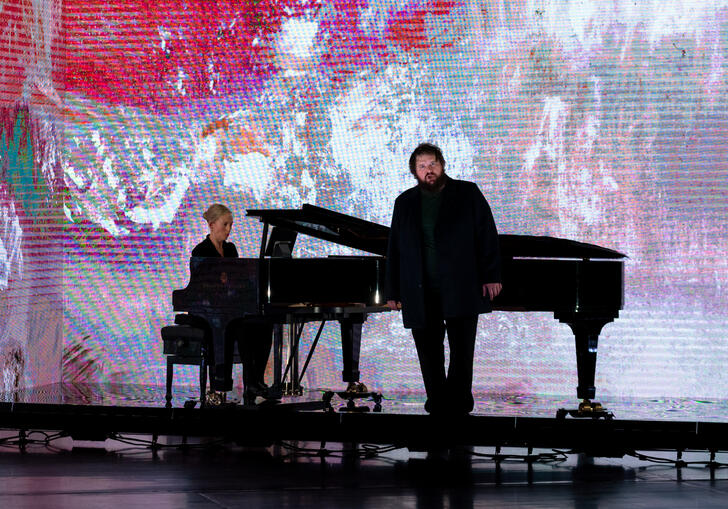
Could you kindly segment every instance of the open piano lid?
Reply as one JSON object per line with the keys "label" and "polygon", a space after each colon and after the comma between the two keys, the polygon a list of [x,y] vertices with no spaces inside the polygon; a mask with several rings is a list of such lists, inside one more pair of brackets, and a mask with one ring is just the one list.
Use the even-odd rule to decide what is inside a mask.
{"label": "open piano lid", "polygon": [[323,208],[308,204],[304,204],[300,209],[267,209],[247,210],[247,216],[258,217],[262,221],[271,225],[291,230],[342,245],[381,256],[386,256],[389,227]]}
{"label": "open piano lid", "polygon": [[[305,203],[300,209],[267,209],[247,210],[247,216],[258,217],[263,222],[381,256],[386,256],[389,227]],[[499,240],[502,258],[506,259],[522,257],[537,258],[600,259],[621,259],[627,256],[611,249],[592,244],[559,238],[539,236],[501,234]]]}

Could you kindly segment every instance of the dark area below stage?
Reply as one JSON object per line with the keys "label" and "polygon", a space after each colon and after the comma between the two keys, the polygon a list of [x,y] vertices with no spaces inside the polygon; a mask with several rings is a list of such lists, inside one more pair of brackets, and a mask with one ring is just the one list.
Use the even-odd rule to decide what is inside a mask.
{"label": "dark area below stage", "polygon": [[[67,436],[45,444],[41,433],[28,435],[34,443],[21,448],[13,442],[14,432],[0,432],[0,508],[73,507],[152,507],[159,509],[186,507],[204,508],[263,507],[370,508],[391,507],[432,508],[511,507],[543,507],[576,508],[619,507],[703,508],[724,507],[728,488],[728,469],[697,464],[681,468],[628,456],[623,458],[592,458],[582,454],[558,454],[551,450],[503,448],[503,461],[493,461],[494,448],[476,447],[452,448],[422,452],[399,449],[381,453],[348,444],[327,444],[322,450],[319,443],[292,441],[257,447],[204,439],[187,441],[183,448],[179,437],[163,437],[156,448],[149,448],[151,436],[121,436],[101,442],[74,440]],[[707,461],[706,452],[685,453],[685,461]],[[718,453],[717,461],[728,461],[728,454]],[[675,456],[666,452],[654,455],[669,458]]]}

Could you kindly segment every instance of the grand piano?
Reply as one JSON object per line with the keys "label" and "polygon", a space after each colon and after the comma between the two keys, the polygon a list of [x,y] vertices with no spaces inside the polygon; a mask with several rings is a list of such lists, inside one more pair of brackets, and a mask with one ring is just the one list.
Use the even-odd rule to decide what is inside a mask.
{"label": "grand piano", "polygon": [[[215,365],[230,361],[224,357],[224,330],[235,319],[265,319],[277,324],[289,324],[290,354],[283,375],[282,332],[280,325],[274,330],[274,385],[280,386],[290,370],[293,393],[300,389],[296,351],[303,324],[309,321],[322,321],[313,345],[318,341],[325,320],[337,320],[341,324],[344,367],[343,376],[345,382],[359,382],[358,366],[362,324],[370,313],[387,311],[381,292],[384,286],[384,267],[389,227],[311,205],[305,204],[299,209],[248,210],[246,215],[258,218],[264,224],[259,257],[246,259],[190,259],[190,281],[187,288],[173,291],[174,310],[200,316],[210,324]],[[617,318],[623,306],[623,254],[603,247],[559,238],[517,235],[500,235],[503,291],[493,302],[493,310],[516,312],[542,311],[553,312],[556,319],[570,326],[575,338],[578,382],[577,397],[582,400],[578,410],[569,411],[572,415],[598,417],[605,413],[599,404],[591,401],[595,396],[595,374],[598,340],[602,327]],[[292,253],[297,234],[304,234],[369,253],[374,256],[338,256],[319,258],[293,258]]]}
{"label": "grand piano", "polygon": [[[293,258],[292,253],[297,235],[303,233],[342,245],[377,254],[386,250],[388,228],[377,224],[310,205],[304,205],[301,209],[269,210],[248,210],[246,215],[258,218],[264,223],[259,258],[190,258],[190,281],[186,288],[173,291],[173,307],[176,312],[183,312],[205,320],[211,337],[212,355],[211,363],[219,367],[231,362],[225,348],[226,329],[244,321],[266,321],[274,324],[273,358],[274,366],[274,379],[271,393],[300,394],[303,375],[326,322],[337,321],[341,329],[343,367],[342,378],[350,390],[365,392],[365,386],[360,383],[359,361],[362,326],[369,314],[390,311],[382,302],[385,272],[383,256],[331,256],[320,258]],[[298,367],[298,348],[304,325],[309,322],[320,322],[319,328],[302,370]],[[288,325],[288,352],[284,356],[283,328]],[[225,380],[212,378],[211,383],[215,389],[226,385]],[[216,368],[215,373],[225,372]]]}

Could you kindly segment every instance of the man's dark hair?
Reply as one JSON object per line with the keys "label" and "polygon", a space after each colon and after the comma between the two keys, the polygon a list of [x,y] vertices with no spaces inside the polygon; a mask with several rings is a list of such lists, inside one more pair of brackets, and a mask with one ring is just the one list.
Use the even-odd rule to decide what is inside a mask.
{"label": "man's dark hair", "polygon": [[445,167],[445,161],[441,149],[435,145],[428,143],[422,143],[415,148],[410,157],[409,162],[410,171],[414,176],[416,173],[416,160],[417,156],[425,154],[433,155],[442,166]]}

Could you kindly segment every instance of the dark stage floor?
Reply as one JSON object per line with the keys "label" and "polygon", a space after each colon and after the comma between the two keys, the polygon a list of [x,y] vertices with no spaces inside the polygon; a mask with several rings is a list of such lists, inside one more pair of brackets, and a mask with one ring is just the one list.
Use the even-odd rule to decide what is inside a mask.
{"label": "dark stage floor", "polygon": [[[615,414],[614,420],[554,419],[555,409],[575,403],[567,398],[479,395],[475,415],[466,418],[435,420],[421,412],[421,395],[386,395],[381,413],[350,414],[298,409],[284,405],[273,408],[180,409],[185,399],[194,397],[194,389],[177,388],[174,409],[164,409],[164,388],[131,386],[64,386],[58,384],[5,396],[0,401],[0,507],[154,507],[160,509],[179,507],[544,507],[725,507],[728,494],[728,413],[725,402],[604,401]],[[309,392],[297,402],[320,401],[320,392]],[[681,466],[676,466],[677,449],[684,449]],[[344,403],[334,399],[335,408]]]}
{"label": "dark stage floor", "polygon": [[[430,453],[396,450],[369,458],[343,453],[341,445],[331,444],[328,456],[295,448],[319,449],[315,443],[290,442],[263,448],[208,444],[158,450],[108,440],[105,444],[73,444],[69,437],[48,445],[28,445],[23,452],[10,443],[0,448],[0,508],[80,508],[152,507],[156,509],[187,507],[204,508],[263,507],[370,508],[393,507],[432,508],[511,507],[605,508],[612,507],[725,508],[728,495],[728,469],[711,469],[698,465],[680,469],[631,458],[589,458],[582,455],[544,456],[542,460],[528,463],[515,457],[497,463],[478,454],[493,454],[493,448],[478,448]],[[706,453],[685,454],[685,460],[706,460]],[[511,449],[500,452],[524,456],[525,450]],[[79,450],[78,445],[102,448]],[[553,452],[535,449],[534,454]],[[179,439],[163,442],[179,443]]]}

